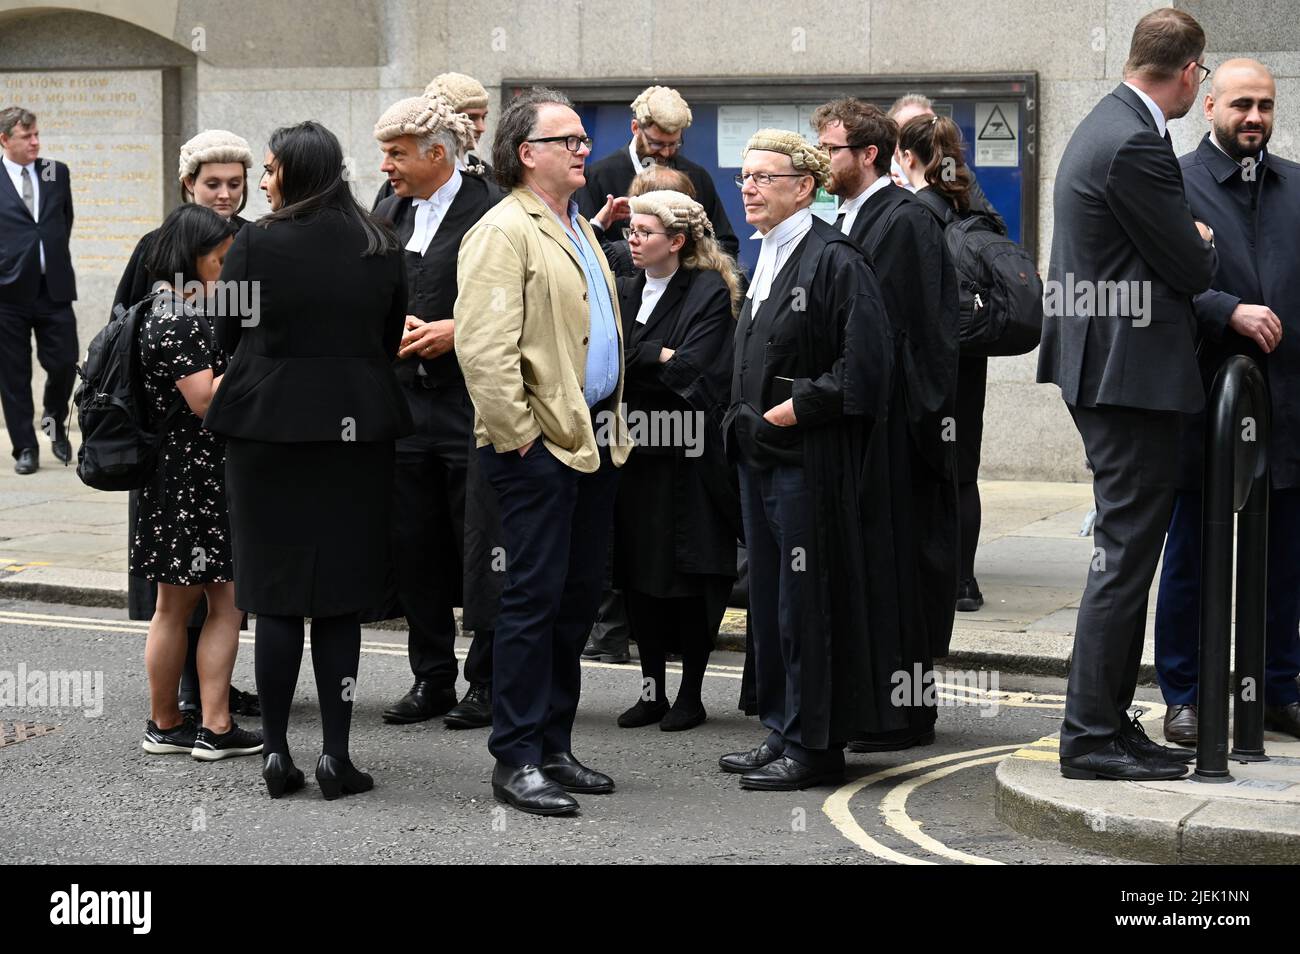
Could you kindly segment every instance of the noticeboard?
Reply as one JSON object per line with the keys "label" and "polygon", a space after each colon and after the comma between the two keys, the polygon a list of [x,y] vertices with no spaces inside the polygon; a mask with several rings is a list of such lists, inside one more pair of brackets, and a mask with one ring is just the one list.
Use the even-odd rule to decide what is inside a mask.
{"label": "noticeboard", "polygon": [[[679,90],[690,104],[694,120],[684,137],[683,154],[710,172],[741,244],[740,262],[749,272],[757,258],[757,242],[748,240],[753,231],[746,226],[739,191],[733,182],[744,143],[756,128],[791,128],[816,141],[808,121],[815,106],[840,96],[856,96],[886,108],[900,95],[919,92],[931,98],[937,112],[952,117],[963,132],[967,161],[989,199],[1006,221],[1011,237],[1023,244],[1032,256],[1037,256],[1037,74],[1020,74],[940,75],[876,77],[820,77],[804,80],[767,77],[665,77],[592,81],[537,80],[538,84],[563,89],[574,101],[588,133],[593,137],[593,161],[627,146],[630,139],[630,102],[649,84],[669,85]],[[507,100],[534,82],[525,80],[503,81],[503,95]],[[820,212],[828,213],[833,197],[822,196]]]}

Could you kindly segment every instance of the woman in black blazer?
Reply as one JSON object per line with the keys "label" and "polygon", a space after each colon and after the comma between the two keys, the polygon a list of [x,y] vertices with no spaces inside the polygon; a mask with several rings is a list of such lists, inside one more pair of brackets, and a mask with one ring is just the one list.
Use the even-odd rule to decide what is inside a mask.
{"label": "woman in black blazer", "polygon": [[[739,501],[731,471],[724,458],[718,421],[729,396],[735,306],[741,296],[735,262],[719,249],[702,205],[681,192],[662,190],[645,193],[630,200],[630,226],[626,231],[632,258],[640,271],[635,277],[618,279],[625,348],[625,396],[629,426],[638,445],[622,470],[615,509],[615,582],[625,593],[631,637],[638,642],[643,677],[641,698],[618,718],[618,725],[630,728],[658,723],[666,731],[690,729],[707,719],[700,695],[705,670],[736,574],[736,544],[740,531]],[[682,653],[683,676],[676,699],[670,708],[665,689],[665,656],[670,650]]]}
{"label": "woman in black blazer", "polygon": [[256,615],[255,665],[265,738],[263,775],[272,798],[302,786],[303,776],[290,759],[287,741],[288,716],[303,651],[304,617],[312,618],[312,654],[322,714],[325,747],[315,774],[326,799],[371,789],[373,780],[350,763],[348,740],[360,649],[359,611],[382,598],[387,573],[395,439],[411,429],[410,415],[392,370],[406,316],[405,275],[395,236],[358,206],[345,179],[342,150],[335,136],[319,124],[308,122],[271,134],[262,182],[273,212],[239,233],[227,256],[221,279],[227,283],[226,313],[218,320],[218,341],[232,361],[205,419],[207,428],[227,438],[227,488],[234,546],[236,605]]}
{"label": "woman in black blazer", "polygon": [[[248,224],[239,214],[247,203],[247,176],[253,160],[247,140],[227,130],[213,129],[201,132],[183,144],[179,154],[178,183],[182,202],[211,209],[238,229]],[[153,286],[146,263],[160,228],[147,233],[138,241],[119,280],[110,321],[150,294]],[[178,694],[181,713],[197,719],[201,708],[197,660],[197,645],[207,612],[206,598],[202,598],[187,625],[188,646]],[[128,616],[134,620],[151,620],[155,612],[157,597],[156,583],[133,574],[128,574]],[[252,716],[260,715],[257,696],[230,686],[229,705],[233,713]],[[128,503],[128,547],[136,537],[140,491],[130,491]]]}

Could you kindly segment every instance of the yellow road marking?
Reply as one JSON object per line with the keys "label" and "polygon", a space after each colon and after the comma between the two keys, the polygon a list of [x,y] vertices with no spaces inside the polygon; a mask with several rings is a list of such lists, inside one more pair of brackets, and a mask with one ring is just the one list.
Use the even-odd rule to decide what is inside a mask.
{"label": "yellow road marking", "polygon": [[995,753],[1007,754],[1012,750],[1020,748],[1020,744],[1010,744],[941,755],[889,768],[863,777],[845,785],[830,795],[823,804],[822,810],[841,833],[860,848],[881,859],[907,865],[935,864],[935,862],[916,858],[897,852],[868,835],[854,817],[850,808],[851,799],[863,789],[894,777],[922,769]]}
{"label": "yellow road marking", "polygon": [[943,767],[911,779],[892,788],[878,806],[887,826],[928,852],[961,863],[977,865],[1004,865],[1004,862],[972,855],[949,847],[923,832],[920,824],[909,816],[906,809],[907,799],[917,788],[964,769],[1001,761],[1006,754],[997,754]]}

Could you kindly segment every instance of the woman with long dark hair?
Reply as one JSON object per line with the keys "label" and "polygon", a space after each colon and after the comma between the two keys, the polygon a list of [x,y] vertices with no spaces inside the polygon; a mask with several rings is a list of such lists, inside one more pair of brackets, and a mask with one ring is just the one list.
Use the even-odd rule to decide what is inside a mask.
{"label": "woman with long dark hair", "polygon": [[256,616],[255,664],[265,738],[263,777],[272,798],[302,787],[305,778],[291,758],[286,733],[304,645],[304,617],[312,618],[311,643],[325,742],[314,774],[326,799],[370,790],[373,778],[352,766],[348,743],[360,648],[359,612],[382,598],[388,570],[395,439],[411,429],[411,417],[392,369],[405,322],[406,294],[403,264],[394,234],[364,211],[351,194],[338,138],[316,122],[277,129],[269,139],[261,184],[273,211],[239,234],[228,255],[221,280],[238,284],[242,314],[227,313],[219,320],[219,340],[232,357],[226,379],[204,422],[228,440],[227,479],[234,541],[236,604]]}
{"label": "woman with long dark hair", "polygon": [[[140,493],[129,559],[130,573],[157,586],[157,597],[144,654],[151,693],[151,712],[142,746],[150,754],[187,753],[206,761],[261,752],[261,736],[236,726],[229,712],[229,683],[237,651],[240,615],[235,606],[229,520],[226,501],[224,443],[202,427],[202,418],[221,382],[224,362],[202,310],[237,229],[226,219],[200,205],[183,205],[171,213],[149,246],[143,266],[155,290],[138,329],[137,348],[150,429],[164,431],[156,473]],[[186,655],[186,623],[203,597],[208,605],[197,648],[197,665],[203,705],[201,726],[181,715],[175,690]]]}
{"label": "woman with long dark hair", "polygon": [[[688,730],[707,719],[701,693],[705,670],[736,574],[735,547],[740,531],[739,498],[723,454],[719,424],[729,393],[734,318],[741,294],[736,263],[719,247],[702,204],[680,192],[660,189],[630,198],[630,227],[625,230],[637,276],[617,278],[624,329],[627,418],[635,436],[639,425],[645,435],[623,468],[615,506],[615,580],[624,593],[631,637],[637,641],[643,678],[640,699],[617,718],[620,727],[633,728],[658,723],[663,731]],[[666,653],[681,652],[683,672],[677,696],[670,706],[666,690]],[[649,438],[655,434],[672,438],[668,446]]]}
{"label": "woman with long dark hair", "polygon": [[[238,230],[248,223],[240,215],[247,202],[247,176],[254,160],[246,139],[226,130],[211,129],[200,133],[181,145],[178,164],[178,185],[181,201],[210,209]],[[154,280],[146,264],[151,246],[160,230],[156,229],[141,237],[132,253],[121,277],[114,297],[113,316],[119,315],[150,294]],[[182,714],[197,719],[201,711],[201,698],[197,668],[197,647],[206,612],[206,602],[201,597],[187,628],[188,646],[179,686],[179,703]],[[128,575],[128,613],[132,620],[151,620],[156,608],[157,591],[154,583],[134,575]],[[257,696],[231,686],[229,693],[231,712],[255,717],[260,714]],[[128,541],[135,540],[140,492],[131,491],[128,505]]]}
{"label": "woman with long dark hair", "polygon": [[[959,582],[955,609],[968,613],[980,609],[985,601],[975,578],[974,564],[983,514],[978,486],[988,363],[987,357],[962,353],[959,357],[955,421],[959,514]],[[919,197],[929,205],[931,195],[942,199],[942,207],[931,206],[932,210],[960,218],[970,213],[976,200],[972,192],[973,175],[965,162],[959,127],[950,118],[926,113],[908,120],[899,131],[900,164]],[[973,208],[982,212],[987,208]]]}

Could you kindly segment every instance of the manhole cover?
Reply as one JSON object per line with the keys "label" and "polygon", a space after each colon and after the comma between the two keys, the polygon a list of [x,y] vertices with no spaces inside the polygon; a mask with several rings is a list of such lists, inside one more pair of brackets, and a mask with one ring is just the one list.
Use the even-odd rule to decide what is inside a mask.
{"label": "manhole cover", "polygon": [[0,747],[17,744],[55,731],[57,726],[23,722],[0,722]]}

